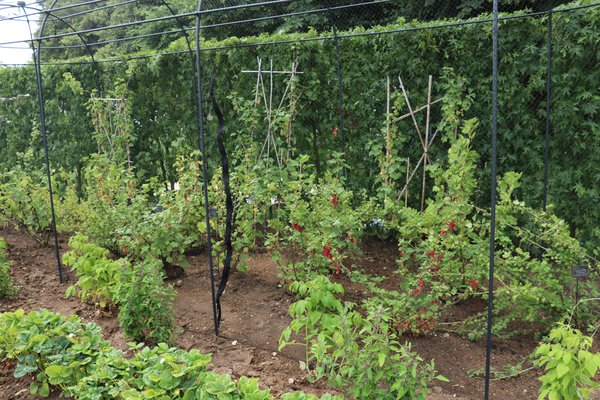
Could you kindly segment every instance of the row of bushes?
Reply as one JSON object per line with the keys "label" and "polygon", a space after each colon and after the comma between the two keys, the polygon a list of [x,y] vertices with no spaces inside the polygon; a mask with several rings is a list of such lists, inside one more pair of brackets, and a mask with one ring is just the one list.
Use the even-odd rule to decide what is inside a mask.
{"label": "row of bushes", "polygon": [[[452,139],[446,162],[435,162],[429,168],[435,193],[422,213],[401,204],[384,190],[369,194],[348,189],[343,178],[343,163],[337,158],[330,160],[330,172],[319,179],[308,157],[290,158],[283,167],[272,168],[264,159],[252,167],[245,163],[233,166],[230,179],[234,186],[233,265],[243,270],[249,253],[263,247],[280,267],[282,278],[302,281],[327,272],[344,273],[366,284],[367,291],[386,309],[394,310],[394,325],[399,332],[430,332],[445,307],[471,297],[485,298],[489,271],[488,258],[490,214],[476,205],[478,154],[472,149],[478,126],[476,120],[467,120],[458,127],[462,132]],[[80,296],[107,308],[112,303],[120,305],[127,333],[137,340],[163,341],[168,339],[172,321],[155,321],[166,329],[143,331],[135,322],[135,315],[170,315],[154,311],[168,308],[174,293],[162,285],[163,267],[186,264],[184,254],[191,246],[203,245],[207,239],[197,162],[181,160],[180,188],[176,191],[159,190],[160,185],[139,186],[134,178],[135,168],[126,169],[102,156],[94,156],[84,170],[86,198],[79,202],[59,201],[63,221],[74,221],[72,229],[82,233],[71,240],[72,252],[65,256],[65,262],[79,274]],[[529,323],[521,326],[542,333],[572,309],[575,303],[575,281],[570,272],[570,266],[596,263],[570,234],[566,224],[554,215],[527,206],[516,194],[522,182],[520,173],[506,173],[499,181],[499,199],[496,224],[497,257],[494,334],[515,335],[513,324],[518,321]],[[394,290],[381,290],[375,278],[362,273],[353,263],[361,257],[360,242],[366,234],[389,236],[398,239],[399,252],[397,263],[404,282]],[[217,217],[210,217],[214,241],[213,254],[218,264],[224,258],[223,221],[225,202],[218,173],[209,185],[209,202]],[[470,317],[465,334],[474,339],[484,334],[484,313]],[[597,272],[592,271],[593,279],[581,283],[580,296],[594,297]],[[247,158],[256,158],[259,148],[252,147],[247,150]],[[20,181],[8,180],[4,187],[20,187]],[[116,262],[110,259],[108,249],[115,256],[129,260]],[[160,202],[160,210],[153,210],[153,199]],[[142,304],[139,299],[149,297],[154,300]],[[585,305],[581,310],[586,316],[591,310]],[[34,212],[35,204],[22,203]],[[4,200],[0,195],[0,211]]]}
{"label": "row of bushes", "polygon": [[[328,294],[312,296],[309,302],[301,300],[291,310],[294,321],[284,339],[306,327],[319,342],[307,342],[314,352],[304,365],[314,369],[316,377],[327,376],[333,384],[348,389],[350,395],[359,398],[378,392],[382,380],[411,395],[425,389],[411,381],[402,383],[393,371],[397,363],[412,363],[426,381],[433,367],[420,367],[415,355],[397,343],[398,335],[407,332],[418,334],[433,330],[442,310],[449,305],[467,298],[485,296],[489,234],[489,215],[472,204],[473,192],[477,186],[475,175],[477,155],[470,146],[478,124],[471,119],[461,126],[462,132],[452,143],[445,168],[437,163],[431,166],[436,193],[422,213],[386,200],[381,208],[367,196],[354,196],[336,175],[327,175],[323,181],[317,183],[313,168],[305,158],[288,160],[286,168],[234,170],[232,179],[238,182],[236,194],[236,254],[245,254],[259,246],[257,240],[262,239],[269,252],[280,263],[283,276],[300,281],[293,287],[302,297],[314,289],[319,293],[329,290],[332,284],[313,278],[320,273],[330,272],[344,273],[365,284],[372,297],[366,305],[367,319]],[[138,210],[146,210],[140,215],[169,215],[193,203],[187,196],[198,195],[198,190],[187,192],[185,186],[163,198],[180,197],[181,201],[165,202],[160,212],[150,212],[148,194],[127,179],[131,172],[98,157],[90,166],[94,179],[87,198],[72,210],[96,216],[84,229],[96,229],[93,240],[128,255],[131,260],[112,260],[108,251],[79,234],[70,240],[72,250],[63,259],[79,276],[78,282],[69,291],[102,307],[120,306],[119,318],[126,334],[138,340],[156,342],[168,339],[172,326],[172,312],[169,308],[174,292],[162,284],[162,261],[153,242],[137,237],[148,229],[137,216]],[[551,214],[530,209],[515,198],[514,193],[519,184],[519,174],[509,172],[500,180],[497,225],[498,244],[495,335],[514,334],[513,322],[526,321],[534,329],[544,331],[574,307],[574,281],[565,265],[586,261],[586,255],[575,240],[569,237],[565,224]],[[368,224],[380,234],[393,234],[399,238],[399,266],[404,278],[401,286],[391,291],[379,289],[376,279],[360,272],[349,260],[360,253],[359,243]],[[224,201],[218,179],[210,187],[210,198],[219,215]],[[375,376],[352,369],[353,363],[337,362],[350,356],[372,366]],[[475,339],[485,331],[476,315],[467,335]],[[582,284],[581,293],[591,297],[595,280]],[[190,242],[202,242],[198,230],[184,235]],[[146,243],[140,248],[118,249],[129,242]],[[360,351],[365,343],[371,343],[373,352]],[[353,197],[363,203],[358,209],[352,206]],[[348,332],[345,338],[335,333],[343,329]],[[589,314],[589,309],[581,305],[582,315]],[[389,345],[397,350],[386,352]]]}

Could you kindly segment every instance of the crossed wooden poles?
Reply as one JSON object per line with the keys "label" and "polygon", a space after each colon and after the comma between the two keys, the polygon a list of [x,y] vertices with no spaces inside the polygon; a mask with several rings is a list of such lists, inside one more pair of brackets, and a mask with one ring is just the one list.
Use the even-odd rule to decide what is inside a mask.
{"label": "crossed wooden poles", "polygon": [[[431,101],[432,91],[432,76],[429,74],[428,83],[428,87],[427,104],[416,109],[412,108],[409,98],[401,77],[398,77],[400,87],[409,112],[392,120],[390,112],[390,81],[389,76],[387,82],[387,125],[388,139],[390,134],[391,125],[410,117],[412,120],[421,144],[423,152],[411,173],[410,170],[410,158],[407,159],[407,176],[405,185],[398,195],[398,201],[405,195],[405,205],[407,202],[407,194],[408,186],[423,163],[422,174],[421,203],[419,208],[423,211],[425,203],[426,177],[426,171],[428,163],[430,163],[429,154],[429,150],[440,131],[438,128],[431,136],[430,134],[431,106],[443,100],[443,98]],[[425,129],[424,134],[422,133],[416,118],[416,113],[426,110]]]}
{"label": "crossed wooden poles", "polygon": [[[291,70],[287,71],[277,71],[273,70],[273,60],[270,60],[270,70],[262,70],[262,59],[257,57],[258,66],[258,70],[243,70],[242,73],[253,73],[257,74],[255,94],[255,106],[258,106],[261,95],[267,116],[268,127],[267,131],[267,135],[260,152],[259,157],[260,159],[265,153],[268,158],[272,150],[279,167],[282,166],[284,159],[284,151],[280,153],[277,149],[277,145],[274,130],[274,117],[279,114],[289,93],[293,90],[293,84],[297,75],[303,73],[297,71],[298,63],[292,61]],[[286,87],[276,110],[274,112],[273,101],[273,95],[274,87],[273,78],[275,74],[287,74],[289,77]],[[291,115],[288,122],[287,137],[287,160],[290,156],[292,129],[292,118]],[[263,73],[268,74],[269,82],[268,99],[263,76]]]}

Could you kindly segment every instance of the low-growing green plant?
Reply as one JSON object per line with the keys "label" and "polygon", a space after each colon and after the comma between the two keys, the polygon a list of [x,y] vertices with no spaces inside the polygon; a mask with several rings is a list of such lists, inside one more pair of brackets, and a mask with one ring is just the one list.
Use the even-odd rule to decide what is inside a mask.
{"label": "low-growing green plant", "polygon": [[553,400],[562,399],[566,400],[589,399],[591,391],[600,388],[600,383],[594,380],[597,376],[597,372],[600,368],[600,353],[591,353],[593,337],[586,336],[580,331],[564,323],[558,323],[542,343],[534,350],[535,364],[539,367],[544,367],[545,374],[539,378],[542,383],[539,392],[538,400],[548,399]]}
{"label": "low-growing green plant", "polygon": [[120,293],[125,282],[126,272],[131,269],[130,263],[125,259],[113,260],[109,258],[109,251],[89,241],[88,237],[78,233],[69,240],[70,251],[63,255],[63,263],[74,271],[78,277],[77,282],[69,287],[66,292],[67,297],[77,294],[81,301],[91,300],[95,304],[101,308],[111,308],[121,301]]}
{"label": "low-growing green plant", "polygon": [[[518,363],[516,364],[507,364],[503,365],[499,368],[492,366],[490,368],[490,374],[491,380],[501,380],[510,379],[516,377],[520,375],[524,372],[529,370],[534,367],[530,367],[525,369],[524,370],[522,364]],[[485,379],[485,368],[479,368],[475,369],[467,370],[467,376],[474,378],[478,378]]]}
{"label": "low-growing green plant", "polygon": [[15,296],[18,292],[18,287],[14,283],[11,277],[9,261],[6,252],[8,250],[8,246],[5,240],[0,236],[0,299],[5,298],[11,298]]}
{"label": "low-growing green plant", "polygon": [[67,388],[64,394],[70,394],[78,398],[108,398],[131,399],[164,398],[195,398],[194,393],[200,384],[200,380],[208,374],[207,368],[212,356],[200,354],[197,350],[186,351],[163,344],[152,347],[143,347],[130,342],[130,349],[134,355],[129,359],[124,358],[122,353],[114,351],[107,354],[99,360],[100,364],[95,368],[75,386]]}
{"label": "low-growing green plant", "polygon": [[329,394],[325,394],[320,397],[314,395],[301,392],[294,392],[290,393],[285,393],[281,395],[281,400],[336,400],[340,400],[343,398],[340,396],[336,396]]}
{"label": "low-growing green plant", "polygon": [[18,378],[27,375],[35,375],[36,379],[30,386],[31,393],[45,398],[49,393],[49,384],[65,386],[76,384],[78,380],[85,376],[103,350],[109,347],[109,342],[101,340],[100,327],[94,324],[85,324],[76,316],[66,318],[46,310],[37,311],[26,314],[22,309],[15,312],[8,312],[0,315],[0,357],[4,359],[15,360],[17,364],[13,375]]}
{"label": "low-growing green plant", "polygon": [[[62,395],[79,400],[105,399],[132,400],[161,399],[202,400],[212,399],[243,400],[275,400],[268,390],[260,389],[258,380],[244,377],[235,382],[229,375],[218,374],[207,369],[211,359],[211,355],[204,355],[195,350],[186,351],[162,344],[152,348],[133,343],[129,344],[132,357],[125,357],[124,353],[111,347],[108,341],[103,340],[98,326],[94,324],[85,324],[76,316],[66,317],[44,310],[26,313],[22,310],[0,314],[0,360],[16,360],[15,377],[34,375],[36,380],[29,386],[31,394],[46,398],[53,387],[59,388]],[[283,394],[281,398],[285,400],[319,400],[316,396],[295,392]],[[323,395],[320,400],[342,400],[339,396]]]}

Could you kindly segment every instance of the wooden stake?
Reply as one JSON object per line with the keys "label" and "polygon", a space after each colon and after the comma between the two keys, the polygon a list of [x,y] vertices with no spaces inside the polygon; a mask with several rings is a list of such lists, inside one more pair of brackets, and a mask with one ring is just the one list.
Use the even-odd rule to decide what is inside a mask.
{"label": "wooden stake", "polygon": [[422,155],[419,160],[417,164],[407,180],[407,182],[404,187],[400,193],[398,197],[398,200],[400,200],[406,191],[407,191],[408,185],[416,173],[420,166],[423,161],[423,155]]}
{"label": "wooden stake", "polygon": [[426,150],[422,135],[417,122],[413,111],[406,91],[402,81],[400,77],[398,77],[401,89],[408,108],[416,130],[418,134],[421,143],[424,150]]}
{"label": "wooden stake", "polygon": [[[410,165],[410,157],[407,158],[406,175],[406,188],[408,188],[409,179]],[[405,208],[408,207],[408,190],[406,190],[405,193]]]}
{"label": "wooden stake", "polygon": [[421,198],[421,212],[424,210],[427,174],[426,170],[428,162],[428,152],[430,144],[429,141],[429,129],[430,121],[431,101],[432,81],[432,77],[433,76],[429,75],[428,84],[428,92],[426,117],[425,138],[424,156],[423,165],[422,187]]}
{"label": "wooden stake", "polygon": [[[418,112],[425,110],[428,106],[429,105],[425,105],[413,110],[413,113],[407,113],[393,120],[392,119],[392,124],[394,124],[400,121],[409,117],[414,113],[415,114]],[[433,105],[444,100],[445,98],[444,96],[443,98],[437,99],[430,103],[430,105]]]}

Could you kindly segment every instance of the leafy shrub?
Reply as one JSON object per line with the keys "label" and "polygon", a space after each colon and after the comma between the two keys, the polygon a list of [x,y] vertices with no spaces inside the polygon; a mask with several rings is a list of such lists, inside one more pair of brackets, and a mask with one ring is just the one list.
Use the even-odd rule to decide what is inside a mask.
{"label": "leafy shrub", "polygon": [[[158,259],[165,265],[178,264],[184,268],[187,264],[183,253],[193,243],[199,244],[201,233],[205,231],[198,228],[204,215],[199,189],[197,170],[191,166],[198,165],[182,159],[180,176],[183,186],[177,191],[160,191],[157,185],[148,185],[141,188],[137,187],[132,170],[117,165],[103,156],[99,155],[90,159],[85,171],[87,194],[87,199],[84,205],[88,215],[81,231],[99,245],[108,249],[115,254],[126,255],[138,259]],[[151,200],[157,190],[160,207],[155,207]]]}
{"label": "leafy shrub", "polygon": [[[332,283],[327,277],[319,275],[309,281],[304,282],[300,281],[293,282],[290,286],[290,290],[301,298],[289,306],[290,315],[293,319],[289,326],[282,331],[279,343],[280,351],[284,346],[295,345],[302,345],[306,350],[306,361],[301,365],[317,380],[325,375],[325,368],[320,362],[320,357],[325,355],[314,351],[313,346],[320,336],[334,342],[342,342],[341,333],[339,329],[340,325],[353,318],[360,318],[359,314],[345,308],[343,303],[334,296],[344,293],[343,285]],[[293,334],[298,335],[302,343],[291,340]]]}
{"label": "leafy shrub", "polygon": [[[233,193],[234,219],[232,239],[234,251],[233,265],[244,270],[249,253],[263,244],[273,259],[277,262],[283,276],[292,279],[310,279],[312,274],[349,271],[348,260],[353,256],[360,254],[359,244],[368,215],[354,208],[352,204],[360,202],[352,191],[345,189],[340,168],[334,168],[320,180],[315,173],[314,166],[308,163],[309,157],[305,155],[290,158],[280,168],[272,165],[272,160],[260,158],[255,146],[246,152],[241,165],[236,165],[231,174],[232,186],[236,189]],[[210,188],[210,201],[218,216],[211,221],[216,240],[214,244],[215,256],[220,257],[223,250],[222,221],[219,217],[225,215],[224,195],[220,189],[220,174],[216,173]],[[341,164],[341,160],[337,158],[330,163]]]}
{"label": "leafy shrub", "polygon": [[53,181],[55,197],[54,198],[55,204],[57,231],[59,232],[71,235],[79,231],[81,226],[84,225],[87,217],[86,212],[86,208],[82,206],[82,201],[77,192],[76,186],[77,184],[75,178],[70,176],[62,170],[61,172],[53,177]]}
{"label": "leafy shrub", "polygon": [[163,279],[163,272],[160,263],[147,261],[136,265],[125,274],[119,312],[119,322],[126,336],[139,341],[145,341],[153,343],[166,342],[170,337],[174,323],[174,312],[172,304],[176,293],[172,286],[165,286]]}
{"label": "leafy shrub", "polygon": [[434,363],[423,364],[423,359],[411,350],[410,342],[402,346],[389,323],[388,311],[382,307],[367,307],[367,316],[362,320],[362,324],[354,328],[354,336],[342,334],[344,345],[340,348],[336,348],[332,351],[334,367],[341,360],[349,360],[342,363],[338,371],[334,368],[334,375],[330,380],[339,388],[346,391],[352,397],[358,399],[425,399],[427,394],[427,386],[432,379],[447,381],[445,377],[440,375],[434,376]]}
{"label": "leafy shrub", "polygon": [[127,259],[110,260],[109,251],[89,241],[89,238],[81,234],[77,234],[68,241],[71,251],[63,255],[64,264],[74,270],[78,276],[78,281],[67,289],[66,296],[73,296],[76,292],[81,301],[91,300],[102,308],[111,308],[121,301],[120,292],[125,281],[126,271],[132,269]]}
{"label": "leafy shrub", "polygon": [[136,197],[137,191],[133,173],[123,166],[115,164],[104,155],[97,154],[89,158],[83,172],[86,199],[82,206],[86,215],[86,219],[80,228],[80,232],[89,237],[100,246],[105,248],[116,254],[120,254],[119,237],[115,234],[116,230],[124,226],[135,225],[144,209],[149,209],[146,199]]}
{"label": "leafy shrub", "polygon": [[359,201],[352,192],[344,188],[343,180],[337,178],[337,173],[326,174],[318,183],[316,176],[310,173],[310,165],[305,164],[308,158],[303,156],[296,160],[291,160],[288,166],[289,176],[280,182],[274,197],[278,203],[277,216],[269,220],[269,232],[266,243],[269,252],[280,265],[283,275],[288,278],[301,279],[310,279],[311,275],[332,272],[337,274],[349,271],[348,259],[361,253],[358,244],[362,237],[365,223],[369,218],[353,207],[353,201]]}
{"label": "leafy shrub", "polygon": [[0,175],[0,216],[12,224],[17,228],[24,228],[30,237],[44,245],[48,244],[51,232],[51,213],[49,201],[48,191],[41,174],[28,174],[18,167]]}
{"label": "leafy shrub", "polygon": [[135,221],[130,221],[114,231],[122,253],[141,260],[154,259],[158,260],[165,266],[176,264],[183,267],[187,267],[187,261],[184,257],[185,250],[194,242],[194,237],[189,235],[184,228],[181,213],[175,204],[169,203],[161,212],[153,212],[149,210],[139,213]]}
{"label": "leafy shrub", "polygon": [[6,241],[0,237],[0,299],[5,298],[11,298],[15,296],[18,292],[18,288],[13,282],[10,273],[9,262],[6,253],[5,253],[8,248]]}
{"label": "leafy shrub", "polygon": [[430,277],[426,278],[424,274],[412,274],[406,276],[399,290],[387,290],[376,287],[370,289],[372,297],[367,300],[370,307],[375,308],[380,307],[386,310],[390,318],[389,323],[394,329],[396,333],[422,334],[432,332],[435,328],[443,307],[442,298],[444,294],[439,292],[439,285]]}
{"label": "leafy shrub", "polygon": [[600,366],[600,353],[591,353],[592,343],[592,337],[584,336],[582,332],[564,323],[560,323],[551,331],[549,335],[535,350],[536,365],[545,369],[545,374],[539,378],[542,383],[538,399],[563,399],[567,400],[590,399],[590,393],[595,389],[600,388],[600,383],[593,381]]}
{"label": "leafy shrub", "polygon": [[[0,221],[5,220],[17,228],[24,228],[30,237],[43,245],[47,245],[51,236],[51,213],[46,174],[33,168],[27,170],[15,165],[11,170],[0,175]],[[64,171],[59,171],[53,176],[54,202],[57,227],[58,232],[72,233],[81,225],[85,218],[82,212],[82,208],[74,186],[74,179]]]}
{"label": "leafy shrub", "polygon": [[[366,317],[353,310],[354,305],[350,303],[343,304],[334,295],[344,293],[341,285],[331,283],[325,276],[319,276],[308,282],[294,282],[289,288],[303,298],[290,306],[290,314],[293,320],[280,336],[280,349],[288,345],[299,344],[306,348],[307,360],[303,365],[315,380],[326,376],[329,383],[345,391],[351,398],[362,399],[426,399],[427,385],[434,377],[434,363],[422,365],[423,360],[410,350],[410,344],[401,345],[389,324],[389,315],[383,307],[372,307],[367,302]],[[292,334],[301,336],[305,343],[291,342]],[[441,375],[436,378],[446,380]]]}
{"label": "leafy shrub", "polygon": [[176,293],[171,286],[165,286],[163,279],[164,273],[161,262],[152,258],[132,265],[125,259],[110,260],[108,251],[89,241],[86,236],[79,234],[71,238],[70,243],[72,250],[63,256],[65,265],[70,266],[79,276],[78,281],[67,289],[67,297],[76,293],[82,301],[90,299],[97,305],[103,308],[110,308],[119,305],[119,320],[126,336],[137,341],[146,341],[154,343],[164,342],[169,339],[174,323],[172,303]]}
{"label": "leafy shrub", "polygon": [[[448,165],[444,169],[437,163],[429,168],[435,179],[435,196],[422,213],[410,208],[388,209],[399,235],[400,271],[404,276],[411,275],[420,282],[425,282],[425,288],[438,304],[447,304],[471,297],[485,298],[488,294],[486,284],[489,271],[489,237],[490,219],[489,212],[475,206],[472,202],[476,188],[475,174],[477,155],[470,147],[477,125],[477,120],[467,120],[462,127],[462,133],[454,140],[448,153]],[[508,172],[499,180],[496,222],[496,263],[495,316],[494,333],[499,336],[515,335],[512,324],[517,321],[529,322],[533,330],[544,330],[571,310],[574,305],[574,281],[570,272],[570,266],[587,262],[588,256],[575,239],[570,237],[567,225],[551,213],[532,209],[519,200],[515,199],[513,194],[520,185],[520,174]],[[468,334],[474,340],[484,333],[485,315],[471,317],[468,322],[474,330]],[[591,279],[581,292],[593,296],[596,290]]]}

